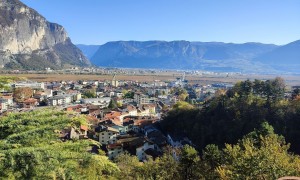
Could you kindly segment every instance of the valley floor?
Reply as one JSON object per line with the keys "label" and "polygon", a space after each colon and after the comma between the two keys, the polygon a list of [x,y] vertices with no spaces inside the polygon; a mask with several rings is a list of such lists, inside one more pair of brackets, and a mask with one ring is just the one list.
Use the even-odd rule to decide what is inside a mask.
{"label": "valley floor", "polygon": [[[283,78],[288,86],[296,86],[300,85],[300,75],[280,75],[282,74],[274,75],[244,74],[231,74],[227,75],[226,73],[219,74],[215,73],[216,74],[207,74],[203,75],[193,74],[187,74],[185,78],[187,80],[192,84],[200,84],[217,83],[221,82],[222,83],[235,83],[239,81],[243,81],[249,79],[251,80],[258,79],[262,80],[273,79],[278,76]],[[50,74],[0,74],[0,76],[5,76],[24,77],[30,80],[35,81],[41,82],[46,81],[54,81],[71,80],[75,81],[82,80],[111,80],[113,75],[80,74],[56,74],[52,73]],[[117,80],[123,80],[127,81],[129,80],[141,82],[151,82],[155,80],[168,81],[174,81],[178,77],[182,77],[182,74],[177,72],[163,72],[161,73],[157,73],[153,75],[149,74],[130,75],[126,75],[122,74],[117,76]]]}

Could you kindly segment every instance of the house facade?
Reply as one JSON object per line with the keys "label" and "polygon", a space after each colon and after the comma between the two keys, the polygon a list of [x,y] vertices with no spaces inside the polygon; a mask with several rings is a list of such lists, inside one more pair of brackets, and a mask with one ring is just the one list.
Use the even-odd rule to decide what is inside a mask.
{"label": "house facade", "polygon": [[117,137],[118,134],[119,136],[119,130],[115,129],[111,127],[104,127],[99,133],[99,142],[102,144],[112,144],[116,143]]}

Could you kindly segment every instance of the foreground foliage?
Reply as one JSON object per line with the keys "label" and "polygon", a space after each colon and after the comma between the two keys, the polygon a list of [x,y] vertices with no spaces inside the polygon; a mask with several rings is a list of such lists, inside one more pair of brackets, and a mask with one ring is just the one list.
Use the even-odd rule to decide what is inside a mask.
{"label": "foreground foliage", "polygon": [[300,176],[300,160],[299,156],[288,153],[289,145],[285,143],[284,137],[278,135],[274,133],[273,127],[266,123],[263,123],[260,128],[246,135],[236,144],[226,144],[223,149],[219,149],[218,146],[211,144],[205,147],[201,156],[193,147],[186,145],[180,151],[177,162],[173,157],[172,151],[166,151],[163,157],[148,161],[144,163],[139,162],[135,156],[131,156],[127,154],[123,154],[117,157],[115,161],[121,170],[118,175],[119,179],[150,179],[169,180],[176,179],[183,180],[206,179],[253,179],[270,180],[277,179],[284,176]]}
{"label": "foreground foliage", "polygon": [[93,146],[100,146],[96,141],[88,140],[70,140],[65,142],[58,137],[60,130],[69,127],[78,127],[86,121],[84,117],[53,110],[36,111],[24,113],[13,113],[1,118],[0,123],[0,177],[6,179],[99,179],[111,175],[119,170],[116,165],[109,161],[105,156],[97,154],[92,154],[90,151]]}

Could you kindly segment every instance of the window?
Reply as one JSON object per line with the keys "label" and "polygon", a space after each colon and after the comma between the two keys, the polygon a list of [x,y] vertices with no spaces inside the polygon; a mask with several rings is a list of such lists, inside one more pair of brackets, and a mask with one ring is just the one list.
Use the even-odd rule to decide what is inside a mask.
{"label": "window", "polygon": [[104,142],[104,140],[101,141]]}
{"label": "window", "polygon": [[108,135],[111,135],[111,133],[108,133]]}
{"label": "window", "polygon": [[101,134],[104,135],[104,133]]}

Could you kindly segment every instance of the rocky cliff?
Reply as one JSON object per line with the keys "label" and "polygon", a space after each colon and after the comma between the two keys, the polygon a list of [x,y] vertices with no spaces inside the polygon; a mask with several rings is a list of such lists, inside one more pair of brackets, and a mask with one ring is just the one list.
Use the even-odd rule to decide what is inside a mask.
{"label": "rocky cliff", "polygon": [[18,0],[0,0],[0,7],[0,66],[7,68],[41,69],[48,67],[58,69],[69,66],[89,66],[90,62],[75,45],[73,45],[64,28],[57,24],[48,22],[44,17],[34,10],[28,7]]}

